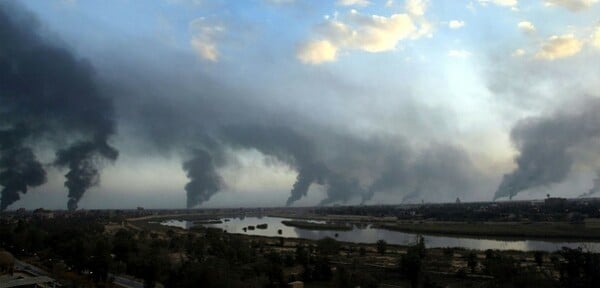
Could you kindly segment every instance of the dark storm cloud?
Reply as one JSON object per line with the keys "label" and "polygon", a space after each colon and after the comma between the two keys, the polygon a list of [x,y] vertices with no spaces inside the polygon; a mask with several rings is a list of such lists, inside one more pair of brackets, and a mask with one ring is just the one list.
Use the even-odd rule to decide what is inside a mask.
{"label": "dark storm cloud", "polygon": [[552,115],[541,117],[528,118],[519,122],[513,129],[511,133],[511,138],[515,147],[520,152],[515,161],[518,167],[512,172],[505,175],[495,194],[494,199],[505,197],[512,198],[520,192],[528,189],[546,186],[564,181],[570,173],[575,160],[574,156],[578,146],[597,139],[600,135],[600,99],[590,98],[581,103],[570,103],[578,108],[575,112],[560,111]]}
{"label": "dark storm cloud", "polygon": [[[70,168],[65,185],[69,190],[69,208],[76,207],[77,202],[88,188],[98,183],[98,173],[97,158],[116,159],[118,153],[106,142],[114,132],[114,114],[111,100],[98,94],[91,65],[87,62],[78,59],[68,50],[57,45],[44,37],[41,27],[35,18],[12,2],[6,1],[0,3],[0,105],[1,124],[19,130],[28,130],[30,139],[47,139],[61,145],[75,141],[72,145],[57,152],[56,165]],[[3,158],[11,157],[9,152],[20,150],[20,158],[12,158],[16,165],[35,167],[38,181],[44,172],[31,149],[20,147],[21,143],[15,142],[1,152]],[[40,185],[39,181],[25,185],[21,179],[7,179],[13,177],[22,177],[23,173],[4,174],[4,183],[13,183],[8,186],[4,184],[4,189],[16,189],[8,187],[20,183],[18,191],[27,192],[23,187]]]}

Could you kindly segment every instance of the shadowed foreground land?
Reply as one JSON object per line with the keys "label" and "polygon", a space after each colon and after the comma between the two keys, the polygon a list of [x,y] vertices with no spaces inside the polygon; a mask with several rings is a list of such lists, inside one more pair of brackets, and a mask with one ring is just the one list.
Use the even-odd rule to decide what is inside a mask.
{"label": "shadowed foreground land", "polygon": [[[167,287],[271,287],[286,287],[290,281],[303,281],[306,287],[563,287],[593,287],[600,279],[600,255],[577,249],[564,249],[556,252],[482,251],[451,248],[427,248],[422,240],[408,246],[391,245],[383,241],[372,244],[343,243],[330,238],[320,240],[290,239],[231,234],[200,226],[187,230],[162,226],[155,221],[163,217],[173,218],[172,211],[158,212],[134,211],[129,212],[99,211],[85,211],[76,213],[61,213],[48,217],[51,212],[16,214],[3,214],[0,226],[0,246],[14,254],[17,258],[45,269],[65,286],[114,287],[113,279],[132,278],[152,288],[158,283]],[[190,214],[181,217],[202,220],[221,213],[214,211],[210,213]],[[142,218],[136,217],[150,214],[158,215]]]}

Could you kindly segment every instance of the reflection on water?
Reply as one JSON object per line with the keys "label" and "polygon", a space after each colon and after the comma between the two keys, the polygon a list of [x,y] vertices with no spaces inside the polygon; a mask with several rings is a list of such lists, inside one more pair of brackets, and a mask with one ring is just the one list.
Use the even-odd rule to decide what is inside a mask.
{"label": "reflection on water", "polygon": [[162,225],[168,226],[177,227],[185,229],[188,229],[195,225],[190,221],[174,220],[169,220],[159,223]]}
{"label": "reflection on water", "polygon": [[[231,233],[274,237],[301,238],[316,240],[326,237],[331,237],[341,241],[356,243],[374,243],[381,239],[391,244],[406,245],[415,243],[417,234],[399,232],[373,228],[368,225],[355,226],[353,230],[347,231],[333,231],[311,230],[285,226],[280,221],[292,219],[274,217],[242,217],[238,218],[225,218],[221,224],[207,224],[203,226],[219,228]],[[600,252],[600,243],[588,242],[553,242],[534,240],[499,240],[464,238],[441,236],[433,236],[425,235],[424,239],[427,247],[433,248],[446,247],[458,247],[483,250],[487,249],[528,251],[532,250],[553,251],[558,250],[562,247],[577,248],[577,247],[596,252]],[[193,226],[192,222],[186,221],[170,220],[160,224],[188,229]],[[255,226],[261,224],[267,224],[268,228],[243,231],[244,227]],[[312,221],[320,224],[324,221]],[[277,231],[281,229],[281,235]]]}

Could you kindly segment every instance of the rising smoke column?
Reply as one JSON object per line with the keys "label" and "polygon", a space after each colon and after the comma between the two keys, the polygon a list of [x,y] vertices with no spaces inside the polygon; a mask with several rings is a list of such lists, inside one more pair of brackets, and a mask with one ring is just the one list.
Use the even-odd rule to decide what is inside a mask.
{"label": "rising smoke column", "polygon": [[314,145],[307,139],[291,129],[283,126],[240,125],[224,127],[222,131],[224,141],[234,147],[243,148],[254,148],[266,155],[273,156],[294,168],[298,173],[296,181],[291,190],[291,194],[286,203],[287,206],[306,195],[311,184],[315,182],[319,183],[323,183],[324,177],[328,170],[324,165],[315,159]]}
{"label": "rising smoke column", "polygon": [[25,147],[23,142],[29,134],[27,129],[21,125],[12,129],[0,130],[0,186],[2,186],[0,207],[0,211],[4,210],[10,205],[20,199],[19,193],[27,193],[28,188],[43,185],[46,181],[46,173],[42,165],[36,158],[30,147]]}
{"label": "rising smoke column", "polygon": [[105,139],[100,138],[93,141],[87,141],[77,142],[68,148],[58,151],[55,163],[57,166],[69,168],[69,172],[65,175],[66,178],[65,185],[68,189],[68,201],[67,205],[69,210],[73,211],[77,209],[77,204],[85,192],[85,191],[94,186],[99,184],[100,179],[99,170],[103,160],[116,161],[119,152],[107,144]]}
{"label": "rising smoke column", "polygon": [[513,172],[504,175],[502,181],[494,195],[494,199],[505,197],[512,198],[520,192],[529,189],[559,183],[565,180],[572,168],[574,161],[574,154],[578,145],[591,141],[600,135],[600,99],[591,98],[585,100],[581,108],[572,113],[560,112],[544,117],[529,118],[522,121],[515,126],[511,132],[511,138],[519,153],[515,160],[517,167]]}
{"label": "rising smoke column", "polygon": [[326,175],[324,183],[326,190],[327,198],[323,199],[320,203],[320,205],[326,205],[331,204],[338,201],[345,202],[349,201],[353,196],[364,195],[365,193],[358,180],[358,179],[348,177],[336,172],[329,171]]}
{"label": "rising smoke column", "polygon": [[328,204],[338,201],[348,201],[352,196],[364,194],[357,179],[348,179],[345,175],[332,171],[318,156],[313,142],[307,137],[302,135],[291,128],[283,126],[252,125],[226,126],[222,132],[224,141],[235,147],[252,148],[256,149],[265,155],[273,156],[296,170],[298,174],[285,205],[289,206],[306,195],[312,183],[326,186],[327,198],[322,201],[322,205]]}
{"label": "rising smoke column", "polygon": [[392,152],[386,157],[384,166],[378,177],[376,177],[363,195],[362,202],[363,204],[372,198],[376,192],[391,192],[397,194],[403,194],[402,202],[425,197],[437,199],[449,199],[477,189],[477,180],[483,178],[477,171],[466,152],[459,147],[447,144],[434,144],[420,151],[414,151],[406,147]]}
{"label": "rising smoke column", "polygon": [[288,198],[286,202],[286,206],[289,206],[298,200],[305,196],[306,196],[311,184],[316,183],[321,185],[324,183],[323,174],[326,169],[323,165],[317,164],[313,164],[311,165],[306,165],[298,168],[296,180],[290,192],[290,196]]}
{"label": "rising smoke column", "polygon": [[186,184],[185,189],[187,193],[187,208],[192,208],[208,200],[221,189],[223,182],[221,176],[217,173],[215,164],[212,156],[208,151],[201,149],[197,149],[194,153],[194,157],[183,164],[183,168],[186,172],[187,177],[191,180]]}
{"label": "rising smoke column", "polygon": [[372,199],[372,198],[376,192],[385,191],[398,188],[408,184],[409,178],[408,164],[409,158],[405,153],[398,152],[388,156],[385,166],[378,177],[374,180],[362,196],[361,205]]}
{"label": "rising smoke column", "polygon": [[591,196],[600,192],[600,171],[599,169],[596,173],[596,177],[593,182],[593,186],[589,191],[578,196],[580,198],[590,197]]}
{"label": "rising smoke column", "polygon": [[[55,164],[61,167],[70,167],[65,184],[69,189],[69,209],[74,208],[86,189],[98,183],[99,162],[102,158],[114,160],[118,154],[115,149],[106,144],[109,137],[114,134],[114,111],[111,99],[101,95],[97,90],[91,65],[85,61],[77,59],[70,51],[57,45],[58,41],[49,41],[46,34],[41,34],[40,25],[35,17],[18,6],[18,2],[2,1],[0,5],[0,116],[1,124],[18,129],[32,127],[29,137],[36,140],[46,140],[56,147],[60,146]],[[16,167],[28,167],[39,166],[31,150],[17,145],[21,150],[10,150],[20,155],[11,159]],[[22,173],[4,173],[3,183],[22,183]],[[24,193],[23,188],[41,182],[35,181],[28,185],[16,185]],[[62,147],[68,142],[75,142],[67,148]],[[30,171],[39,172],[44,169],[35,169]]]}

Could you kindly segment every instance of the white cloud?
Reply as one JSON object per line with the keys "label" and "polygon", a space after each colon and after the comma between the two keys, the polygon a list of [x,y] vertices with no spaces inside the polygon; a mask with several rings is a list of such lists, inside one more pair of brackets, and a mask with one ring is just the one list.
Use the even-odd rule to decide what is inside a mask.
{"label": "white cloud", "polygon": [[534,56],[539,59],[552,60],[569,57],[575,55],[581,51],[583,43],[571,34],[559,36],[553,36],[546,40],[541,49],[538,53]]}
{"label": "white cloud", "polygon": [[534,32],[536,29],[534,25],[531,22],[527,21],[522,21],[517,24],[517,25],[520,30],[525,32],[530,33]]}
{"label": "white cloud", "polygon": [[471,54],[469,51],[465,50],[451,50],[448,52],[448,56],[450,57],[461,58],[465,58],[470,56]]}
{"label": "white cloud", "polygon": [[546,5],[549,6],[560,6],[568,9],[572,11],[578,11],[586,9],[599,2],[600,0],[545,0]]}
{"label": "white cloud", "polygon": [[318,41],[313,41],[303,44],[299,47],[297,51],[297,55],[298,59],[304,63],[309,64],[318,64],[332,61],[336,60],[337,54],[337,48],[330,42],[326,40],[322,40]]}
{"label": "white cloud", "polygon": [[341,42],[342,46],[344,46],[369,52],[380,52],[393,50],[399,41],[409,37],[416,29],[412,20],[407,14],[395,14],[388,17],[373,15],[364,15],[353,12],[350,16],[349,27],[342,23],[334,23],[332,27],[334,33],[340,33],[336,36],[342,37]]}
{"label": "white cloud", "polygon": [[216,63],[219,59],[219,53],[217,41],[218,36],[226,29],[221,25],[209,23],[204,17],[200,17],[191,21],[189,25],[191,35],[190,44],[195,52],[202,58]]}
{"label": "white cloud", "polygon": [[490,3],[500,6],[516,8],[516,7],[518,4],[518,0],[478,0],[479,3],[484,6]]}
{"label": "white cloud", "polygon": [[527,52],[523,49],[519,48],[520,49],[516,49],[511,55],[511,56],[516,57],[520,57],[525,55],[526,53]]}
{"label": "white cloud", "polygon": [[[413,13],[425,13],[425,10],[408,13],[399,13],[386,16],[363,14],[354,9],[343,15],[325,16],[325,22],[317,26],[315,30],[317,36],[310,40],[300,45],[296,55],[303,63],[317,64],[328,61],[335,61],[338,52],[345,50],[358,50],[373,53],[391,51],[395,49],[400,41],[408,39],[412,40],[427,36],[431,36],[432,26],[423,16],[417,16]],[[425,3],[420,0],[413,3]]]}
{"label": "white cloud", "polygon": [[600,48],[600,25],[598,25],[595,29],[592,35],[590,43],[591,45],[597,47],[595,48]]}
{"label": "white cloud", "polygon": [[370,1],[366,0],[338,0],[337,3],[337,5],[346,6],[366,6],[370,5]]}
{"label": "white cloud", "polygon": [[394,4],[394,0],[388,0],[385,2],[385,6],[388,7],[392,7]]}
{"label": "white cloud", "polygon": [[410,14],[416,16],[423,16],[425,13],[427,9],[428,1],[424,0],[407,0],[405,6],[406,11]]}
{"label": "white cloud", "polygon": [[457,29],[465,26],[465,22],[460,20],[451,20],[448,25],[450,29]]}

